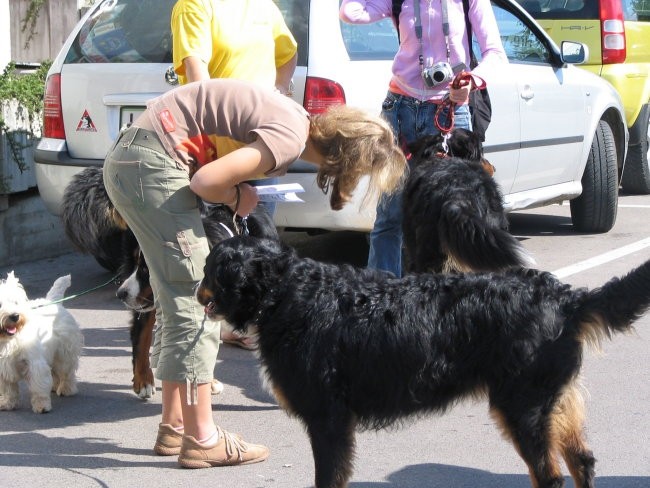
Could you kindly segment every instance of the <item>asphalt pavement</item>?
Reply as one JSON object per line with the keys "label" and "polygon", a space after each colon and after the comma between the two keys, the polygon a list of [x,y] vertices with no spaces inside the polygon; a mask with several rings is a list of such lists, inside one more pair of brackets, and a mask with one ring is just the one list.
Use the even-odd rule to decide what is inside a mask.
{"label": "asphalt pavement", "polygon": [[[79,367],[79,395],[67,398],[54,398],[52,412],[40,415],[32,412],[24,388],[20,409],[0,413],[0,487],[175,487],[231,486],[245,488],[299,488],[313,486],[313,463],[308,438],[299,422],[287,416],[261,385],[255,353],[223,345],[215,374],[226,385],[224,393],[213,398],[214,419],[226,429],[240,433],[247,440],[268,445],[272,455],[263,463],[238,467],[191,470],[179,468],[174,458],[155,456],[152,449],[161,412],[160,392],[150,401],[139,400],[131,390],[131,366],[128,313],[115,297],[115,285],[109,284],[65,302],[82,327],[86,343]],[[440,417],[405,421],[399,428],[378,432],[363,432],[357,435],[356,464],[350,488],[514,488],[530,486],[525,465],[508,442],[501,438],[483,402],[466,402]],[[587,351],[583,372],[585,387],[591,392],[587,400],[587,434],[597,460],[597,487],[602,488],[625,488],[650,487],[650,315],[639,321],[636,333],[605,344],[602,355]],[[537,215],[520,219],[514,230],[537,255],[541,268],[556,269],[644,236],[650,199],[643,199],[644,213],[625,224],[627,210],[619,210],[620,224],[607,236],[575,236],[566,229],[566,206],[551,210],[553,221]],[[72,296],[108,282],[112,276],[87,256],[74,253],[0,269],[1,278],[13,268],[32,298],[43,296],[57,277],[72,273],[72,286],[66,295]],[[367,250],[364,236],[345,233],[308,241],[293,240],[294,245],[315,250],[316,256],[362,264]],[[611,274],[619,274],[650,256],[648,247],[595,274],[592,269],[567,279],[580,285],[595,286]],[[573,486],[566,471],[567,486]]]}

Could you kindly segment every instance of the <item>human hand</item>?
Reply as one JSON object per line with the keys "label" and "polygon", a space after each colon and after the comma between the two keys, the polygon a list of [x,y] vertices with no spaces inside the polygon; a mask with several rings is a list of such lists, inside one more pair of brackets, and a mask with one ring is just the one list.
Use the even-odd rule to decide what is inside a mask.
{"label": "human hand", "polygon": [[259,197],[255,188],[251,185],[247,183],[241,183],[238,185],[239,189],[239,199],[238,204],[236,203],[230,206],[239,216],[244,217],[250,214],[257,205],[259,201]]}
{"label": "human hand", "polygon": [[450,86],[449,99],[457,105],[462,105],[468,103],[469,99],[469,95],[471,90],[471,84],[466,84],[466,85],[455,88],[452,86]]}

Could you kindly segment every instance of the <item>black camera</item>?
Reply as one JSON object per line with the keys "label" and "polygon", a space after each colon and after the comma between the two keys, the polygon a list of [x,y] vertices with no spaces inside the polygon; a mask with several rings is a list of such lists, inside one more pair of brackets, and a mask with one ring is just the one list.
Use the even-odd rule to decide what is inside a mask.
{"label": "black camera", "polygon": [[431,66],[422,70],[422,77],[425,83],[429,87],[434,87],[440,84],[448,82],[452,80],[456,74],[457,74],[467,69],[464,63],[460,63],[452,67],[448,62],[439,62]]}

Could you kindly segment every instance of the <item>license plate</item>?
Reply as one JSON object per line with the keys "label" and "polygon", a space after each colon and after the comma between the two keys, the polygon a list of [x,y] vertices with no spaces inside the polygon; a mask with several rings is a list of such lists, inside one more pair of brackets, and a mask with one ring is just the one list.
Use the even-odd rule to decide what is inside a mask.
{"label": "license plate", "polygon": [[120,129],[122,130],[129,127],[138,117],[145,109],[145,107],[122,107],[120,111]]}

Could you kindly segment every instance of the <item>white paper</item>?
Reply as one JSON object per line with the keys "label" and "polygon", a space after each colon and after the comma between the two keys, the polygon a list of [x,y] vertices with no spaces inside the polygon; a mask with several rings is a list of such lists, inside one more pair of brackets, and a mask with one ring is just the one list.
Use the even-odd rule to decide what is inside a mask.
{"label": "white paper", "polygon": [[260,201],[275,202],[305,202],[295,194],[304,192],[304,188],[298,183],[289,183],[287,184],[263,185],[254,187],[257,191]]}

